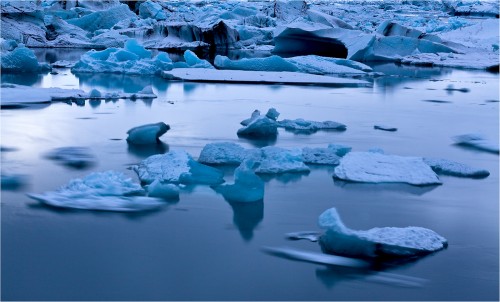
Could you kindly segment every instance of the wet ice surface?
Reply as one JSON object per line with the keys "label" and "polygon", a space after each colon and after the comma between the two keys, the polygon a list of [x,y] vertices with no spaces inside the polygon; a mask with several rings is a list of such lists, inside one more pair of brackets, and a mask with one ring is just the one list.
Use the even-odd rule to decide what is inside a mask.
{"label": "wet ice surface", "polygon": [[[498,154],[456,146],[453,137],[466,133],[479,133],[498,145],[498,103],[487,100],[498,100],[498,74],[402,68],[382,64],[373,70],[400,75],[378,78],[372,87],[344,88],[178,83],[168,83],[158,78],[94,75],[73,76],[63,69],[56,75],[16,77],[2,74],[2,80],[40,87],[56,86],[90,91],[135,93],[152,84],[156,100],[86,101],[84,105],[56,103],[37,110],[2,110],[1,144],[18,151],[2,153],[2,171],[27,177],[27,184],[16,191],[2,190],[2,298],[63,300],[224,300],[377,300],[498,300]],[[388,154],[447,159],[491,172],[487,178],[473,179],[440,175],[441,186],[417,187],[404,185],[342,183],[332,180],[333,166],[310,166],[310,174],[287,174],[262,177],[265,182],[264,200],[247,203],[229,201],[206,185],[186,186],[180,190],[179,201],[164,201],[167,205],[156,212],[136,213],[112,213],[59,210],[41,206],[25,193],[55,191],[71,179],[84,177],[90,173],[109,170],[120,171],[138,183],[137,175],[127,168],[154,154],[184,149],[196,159],[204,145],[215,142],[234,142],[247,149],[272,145],[282,148],[324,148],[330,144],[350,145],[353,152],[381,148]],[[448,239],[449,248],[418,261],[383,268],[383,274],[291,261],[261,253],[263,246],[284,246],[319,254],[319,245],[306,240],[288,241],[284,234],[300,231],[318,231],[317,218],[322,212],[335,206],[352,229],[365,230],[378,226],[404,227],[410,225],[431,229]],[[280,116],[319,121],[340,121],[347,126],[347,131],[321,131],[307,135],[280,130],[275,141],[248,140],[235,134],[254,109],[265,110],[271,107],[278,109]],[[85,171],[70,169],[44,157],[44,153],[61,146],[80,146],[89,148],[96,158],[96,164]],[[127,129],[164,120],[171,128],[161,144],[150,146],[133,146],[126,143]],[[369,280],[391,278],[391,274],[429,280],[418,287],[398,287]],[[399,127],[397,132],[374,131],[373,124],[382,123]],[[232,185],[235,166],[222,168],[225,180]],[[467,93],[444,90],[450,85],[471,90]],[[434,99],[452,102],[446,104],[421,101]]]}

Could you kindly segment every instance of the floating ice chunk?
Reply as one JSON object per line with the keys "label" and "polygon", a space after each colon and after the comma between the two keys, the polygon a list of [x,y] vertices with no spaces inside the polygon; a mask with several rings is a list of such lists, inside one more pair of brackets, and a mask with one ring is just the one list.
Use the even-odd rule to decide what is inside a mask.
{"label": "floating ice chunk", "polygon": [[147,186],[148,196],[151,197],[156,197],[169,200],[178,200],[179,198],[179,189],[176,185],[168,183],[164,183],[156,178],[151,184]]}
{"label": "floating ice chunk", "polygon": [[160,121],[159,123],[143,125],[141,126],[135,127],[127,131],[128,136],[127,139],[128,142],[134,144],[155,144],[159,142],[159,137],[166,133],[170,128],[170,126]]}
{"label": "floating ice chunk", "polygon": [[362,80],[329,76],[315,75],[296,72],[268,72],[252,71],[230,70],[226,70],[204,69],[196,70],[192,68],[176,68],[169,71],[164,71],[160,74],[163,78],[171,80],[178,80],[198,82],[221,82],[234,83],[257,84],[270,84],[277,83],[282,84],[305,85],[332,86],[340,86],[345,87],[352,86],[356,87],[361,86],[369,86],[368,82]]}
{"label": "floating ice chunk", "polygon": [[92,173],[82,179],[73,179],[65,186],[56,191],[41,193],[43,194],[29,194],[28,196],[34,199],[51,206],[58,207],[78,209],[113,211],[125,211],[123,212],[150,210],[156,209],[165,204],[160,199],[138,196],[133,195],[142,195],[145,193],[141,186],[128,178],[122,173],[111,171],[104,172]]}
{"label": "floating ice chunk", "polygon": [[478,134],[466,134],[462,135],[453,137],[457,145],[460,145],[469,147],[488,152],[495,153],[499,154],[499,146],[491,141],[488,140],[482,136]]}
{"label": "floating ice chunk", "polygon": [[0,89],[1,96],[0,100],[2,108],[17,107],[23,107],[29,104],[46,103],[50,103],[53,101],[57,101],[77,99],[84,99],[88,97],[88,94],[81,90],[77,89],[47,88],[36,88],[28,86],[9,84],[1,84]]}
{"label": "floating ice chunk", "polygon": [[261,149],[261,158],[257,161],[261,164],[255,170],[256,173],[267,174],[292,173],[306,173],[310,171],[309,167],[304,164],[302,154],[302,150],[298,148],[290,149],[285,149],[277,147],[265,147]]}
{"label": "floating ice chunk", "polygon": [[47,72],[52,68],[48,64],[44,63],[39,63],[33,51],[24,46],[24,44],[20,44],[11,51],[2,49],[1,56],[1,71],[7,73],[30,73]]}
{"label": "floating ice chunk", "polygon": [[241,128],[237,131],[238,136],[242,136],[254,138],[271,138],[276,137],[278,133],[277,128],[278,128],[278,124],[275,120],[271,119],[266,116],[259,116],[254,119],[247,125],[245,127]]}
{"label": "floating ice chunk", "polygon": [[190,50],[186,50],[184,53],[184,58],[186,62],[189,66],[191,68],[203,68],[214,69],[214,68],[208,61],[200,59],[198,57],[194,52]]}
{"label": "floating ice chunk", "polygon": [[300,72],[310,73],[315,74],[363,74],[372,71],[372,68],[364,64],[355,61],[344,59],[325,57],[313,55],[309,55],[305,56],[298,56],[285,59],[296,66]]}
{"label": "floating ice chunk", "polygon": [[145,86],[142,90],[137,93],[140,95],[154,95],[154,93],[151,85],[147,85],[149,86]]}
{"label": "floating ice chunk", "polygon": [[142,59],[151,58],[151,51],[147,50],[134,39],[130,39],[125,42],[124,47],[125,50],[136,55],[137,55],[138,58]]}
{"label": "floating ice chunk", "polygon": [[343,224],[335,208],[331,208],[322,213],[319,217],[319,226],[327,231],[320,238],[320,244],[324,252],[329,253],[354,257],[368,258],[385,257],[409,257],[428,254],[442,249],[447,247],[447,240],[433,231],[425,228],[412,226],[403,228],[391,227],[375,228],[365,231],[358,231],[350,229]]}
{"label": "floating ice chunk", "polygon": [[397,128],[384,125],[376,124],[378,125],[374,125],[374,129],[376,129],[386,131],[393,132],[397,131]]}
{"label": "floating ice chunk", "polygon": [[253,170],[255,163],[253,160],[245,160],[234,172],[235,179],[234,184],[225,184],[214,187],[215,191],[223,195],[226,200],[230,202],[254,202],[263,200],[264,196],[264,182],[257,176]]}
{"label": "floating ice chunk", "polygon": [[162,6],[155,2],[148,0],[148,1],[141,3],[139,7],[139,14],[141,18],[145,19],[150,18],[158,20],[164,20],[168,18],[162,8]]}
{"label": "floating ice chunk", "polygon": [[203,184],[216,185],[224,182],[223,178],[223,174],[220,170],[204,165],[193,160],[191,156],[186,151],[171,151],[164,154],[150,156],[138,165],[134,166],[133,169],[138,175],[142,182],[147,183],[151,183],[157,179],[165,182],[187,184]]}
{"label": "floating ice chunk", "polygon": [[407,183],[413,185],[429,185],[442,184],[438,177],[426,163],[419,157],[407,157],[369,152],[350,152],[340,160],[340,164],[334,169],[334,177],[343,180],[357,182],[380,183]]}
{"label": "floating ice chunk", "polygon": [[198,161],[205,164],[223,164],[234,165],[242,163],[247,155],[247,150],[239,145],[235,143],[227,142],[223,142],[219,143],[212,143],[205,145],[200,154]]}
{"label": "floating ice chunk", "polygon": [[490,172],[486,170],[474,168],[464,164],[452,161],[446,159],[442,159],[424,158],[424,162],[427,164],[438,174],[448,175],[461,177],[484,178],[490,175]]}
{"label": "floating ice chunk", "polygon": [[270,57],[264,58],[245,58],[235,61],[231,60],[227,57],[218,55],[215,59],[214,64],[219,69],[237,70],[258,71],[287,71],[294,72],[299,70],[295,65],[280,57],[275,55]]}
{"label": "floating ice chunk", "polygon": [[89,148],[83,147],[60,147],[52,150],[46,154],[47,158],[54,160],[66,166],[74,168],[81,169],[91,166],[95,163],[96,159],[92,154]]}
{"label": "floating ice chunk", "polygon": [[278,127],[282,127],[288,130],[300,132],[308,132],[312,133],[321,130],[339,130],[341,131],[346,130],[346,125],[337,122],[331,121],[325,121],[321,122],[306,120],[300,118],[295,120],[285,119],[278,122]]}

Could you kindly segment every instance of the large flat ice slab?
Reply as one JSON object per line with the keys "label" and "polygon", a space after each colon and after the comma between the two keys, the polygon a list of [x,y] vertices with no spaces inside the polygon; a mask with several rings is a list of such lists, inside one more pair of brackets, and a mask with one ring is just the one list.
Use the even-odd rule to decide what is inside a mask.
{"label": "large flat ice slab", "polygon": [[352,230],[345,226],[335,208],[331,208],[320,214],[318,222],[320,227],[327,231],[320,238],[320,244],[324,252],[340,255],[365,258],[388,257],[411,257],[421,255],[425,255],[440,250],[447,246],[447,240],[432,230],[420,227],[411,226],[402,228],[396,227],[373,228],[365,231]]}
{"label": "large flat ice slab", "polygon": [[73,99],[84,98],[88,95],[83,90],[75,89],[49,88],[38,88],[27,86],[6,83],[1,85],[1,97],[0,99],[2,108],[15,107],[22,107],[29,104],[50,103],[57,100],[68,100]]}
{"label": "large flat ice slab", "polygon": [[227,70],[196,69],[186,68],[177,68],[172,70],[162,72],[162,77],[169,80],[178,80],[200,82],[219,82],[234,83],[257,84],[280,84],[303,85],[311,85],[311,84],[327,86],[366,86],[370,85],[367,81],[345,78],[316,75],[294,72],[275,72],[253,71]]}
{"label": "large flat ice slab", "polygon": [[28,196],[45,204],[56,207],[76,209],[94,210],[128,212],[150,210],[157,209],[165,204],[159,199],[141,196],[137,196],[145,193],[141,186],[125,176],[124,174],[112,171],[92,173],[81,179],[73,179],[66,185],[55,191],[38,194],[29,194]]}
{"label": "large flat ice slab", "polygon": [[413,185],[429,185],[442,184],[438,177],[428,165],[419,157],[408,157],[370,152],[350,152],[340,160],[340,164],[334,169],[334,177],[343,180],[356,182],[375,183],[407,183]]}

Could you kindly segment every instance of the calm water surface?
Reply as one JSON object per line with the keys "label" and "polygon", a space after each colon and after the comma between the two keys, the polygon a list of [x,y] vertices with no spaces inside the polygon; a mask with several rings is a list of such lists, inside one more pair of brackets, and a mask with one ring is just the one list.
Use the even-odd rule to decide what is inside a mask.
{"label": "calm water surface", "polygon": [[[480,72],[406,68],[382,64],[375,69],[394,75],[376,79],[372,88],[328,88],[308,86],[202,84],[167,82],[159,78],[98,75],[75,76],[63,68],[58,75],[2,76],[2,82],[12,82],[41,87],[56,87],[135,92],[150,84],[159,98],[152,101],[119,100],[115,102],[93,101],[81,106],[58,103],[33,109],[1,110],[1,144],[18,150],[2,153],[2,171],[28,175],[29,183],[18,191],[3,190],[1,202],[2,216],[2,300],[499,300],[499,156],[454,146],[452,136],[473,132],[499,142],[498,75]],[[481,180],[441,176],[444,185],[428,187],[347,184],[332,180],[332,167],[313,167],[309,175],[286,175],[266,180],[264,202],[249,204],[228,203],[206,185],[182,190],[179,202],[166,205],[161,211],[144,214],[130,214],[81,211],[58,211],[42,206],[27,197],[25,193],[54,190],[76,177],[82,177],[94,171],[116,170],[138,179],[128,167],[155,153],[183,149],[197,158],[204,144],[229,140],[250,147],[262,144],[237,138],[236,133],[240,122],[257,109],[264,111],[274,106],[281,114],[280,118],[297,118],[338,121],[347,124],[346,132],[320,132],[310,135],[299,135],[281,130],[273,145],[283,147],[325,147],[330,143],[346,144],[361,152],[376,146],[391,154],[445,158],[488,170],[492,175]],[[447,249],[407,265],[397,266],[385,271],[426,280],[420,287],[402,287],[388,282],[375,282],[371,275],[273,257],[260,251],[263,246],[282,246],[319,252],[319,244],[303,241],[286,241],[284,233],[317,229],[317,216],[330,207],[336,207],[345,223],[354,230],[388,226],[420,226],[432,229],[449,240]],[[97,164],[86,170],[69,169],[45,158],[43,154],[54,148],[65,146],[88,146],[97,158]],[[163,145],[155,149],[139,149],[128,146],[125,140],[127,130],[136,126],[161,120],[172,128],[162,139]],[[374,123],[398,127],[397,133],[373,130]],[[444,90],[450,83],[456,88],[469,88],[469,93]],[[231,181],[234,168],[225,168],[226,180]]]}

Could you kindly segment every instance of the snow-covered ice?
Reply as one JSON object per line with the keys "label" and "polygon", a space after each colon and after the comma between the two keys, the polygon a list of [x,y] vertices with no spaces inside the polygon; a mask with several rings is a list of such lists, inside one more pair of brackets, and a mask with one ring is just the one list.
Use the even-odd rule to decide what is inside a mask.
{"label": "snow-covered ice", "polygon": [[258,160],[260,164],[255,171],[256,173],[267,174],[292,173],[307,173],[311,170],[304,164],[302,156],[302,150],[299,148],[290,149],[286,149],[278,147],[272,147],[270,146],[268,147],[261,148],[261,158]]}
{"label": "snow-covered ice", "polygon": [[200,163],[209,164],[218,164],[237,165],[241,164],[248,154],[248,150],[239,145],[235,143],[229,142],[221,142],[219,143],[210,143],[204,146],[200,153],[198,160]]}
{"label": "snow-covered ice", "polygon": [[345,78],[317,75],[295,72],[276,72],[254,71],[228,70],[217,70],[182,68],[176,68],[172,70],[162,72],[162,77],[171,80],[178,80],[200,82],[214,82],[237,83],[260,84],[280,84],[303,85],[310,85],[308,84],[327,86],[366,86],[370,85],[367,81]]}
{"label": "snow-covered ice", "polygon": [[429,254],[447,247],[447,240],[435,232],[426,228],[411,226],[402,228],[396,227],[373,228],[365,231],[359,231],[350,229],[344,225],[336,209],[331,207],[319,216],[318,224],[321,228],[325,229],[325,233],[320,237],[320,244],[324,252],[329,253],[354,257],[368,258],[385,257],[410,257]]}
{"label": "snow-covered ice", "polygon": [[201,164],[192,159],[191,155],[184,151],[180,150],[176,150],[163,154],[154,155],[149,157],[142,161],[139,165],[133,166],[133,170],[137,173],[141,181],[145,183],[151,183],[155,180],[177,184],[201,184],[216,185],[224,182],[223,177],[223,172],[215,168]]}
{"label": "snow-covered ice", "polygon": [[44,103],[51,103],[52,101],[78,99],[82,99],[87,97],[87,95],[84,91],[77,89],[47,88],[38,88],[27,86],[12,84],[1,84],[1,104],[2,108],[6,107],[25,106],[29,104]]}
{"label": "snow-covered ice", "polygon": [[160,137],[167,132],[171,127],[163,122],[158,123],[150,124],[135,127],[127,131],[128,136],[126,141],[133,144],[154,144],[158,143]]}
{"label": "snow-covered ice", "polygon": [[427,164],[438,174],[448,175],[462,177],[483,178],[489,176],[490,172],[484,169],[475,168],[461,163],[445,159],[424,158],[424,162]]}
{"label": "snow-covered ice", "polygon": [[80,169],[88,167],[92,165],[96,162],[96,159],[89,148],[85,147],[60,147],[52,150],[46,154],[47,158],[54,160],[66,166],[74,168]]}
{"label": "snow-covered ice", "polygon": [[226,200],[230,202],[254,202],[263,200],[264,196],[264,181],[258,176],[257,176],[253,170],[255,163],[253,160],[244,160],[239,167],[235,169],[234,174],[235,179],[233,184],[224,184],[214,187],[215,191],[223,195]]}
{"label": "snow-covered ice", "polygon": [[77,178],[72,180],[66,185],[55,191],[47,192],[40,194],[28,194],[29,197],[51,206],[76,209],[111,211],[121,211],[125,212],[150,210],[157,209],[165,204],[159,199],[141,196],[136,196],[146,194],[143,188],[122,173],[113,171],[92,173],[81,179]]}
{"label": "snow-covered ice", "polygon": [[338,179],[355,182],[378,183],[407,183],[413,185],[434,185],[442,183],[430,167],[419,157],[408,157],[370,152],[350,152],[340,159],[340,164],[334,169],[334,177]]}
{"label": "snow-covered ice", "polygon": [[499,153],[499,145],[487,139],[479,134],[472,133],[470,134],[466,134],[453,137],[453,139],[457,145],[465,146],[479,150],[494,153]]}

